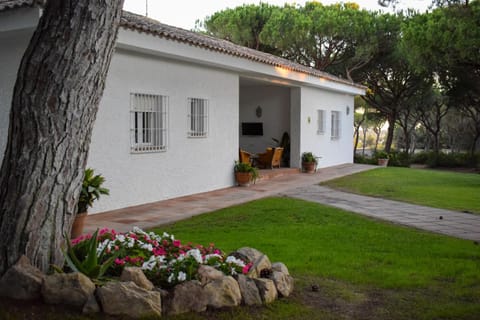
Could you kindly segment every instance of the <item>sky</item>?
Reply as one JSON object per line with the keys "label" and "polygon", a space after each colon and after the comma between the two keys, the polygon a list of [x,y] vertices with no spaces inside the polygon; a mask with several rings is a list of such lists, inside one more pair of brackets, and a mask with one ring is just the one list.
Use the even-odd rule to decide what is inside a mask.
{"label": "sky", "polygon": [[[124,10],[144,15],[146,11],[146,1],[148,1],[148,16],[163,23],[189,30],[195,28],[195,21],[198,19],[202,20],[207,16],[227,8],[234,8],[243,4],[257,4],[261,2],[265,2],[274,5],[282,6],[286,3],[295,3],[302,5],[307,1],[303,0],[294,1],[282,0],[219,0],[125,0],[124,5]],[[430,0],[400,0],[400,4],[397,5],[397,9],[413,8],[417,10],[424,11],[427,9],[431,2]],[[362,8],[369,10],[380,10],[383,8],[377,4],[377,0],[351,0],[346,2],[356,2]],[[339,0],[320,0],[325,5],[340,2]],[[385,11],[392,12],[393,8],[383,9]]]}

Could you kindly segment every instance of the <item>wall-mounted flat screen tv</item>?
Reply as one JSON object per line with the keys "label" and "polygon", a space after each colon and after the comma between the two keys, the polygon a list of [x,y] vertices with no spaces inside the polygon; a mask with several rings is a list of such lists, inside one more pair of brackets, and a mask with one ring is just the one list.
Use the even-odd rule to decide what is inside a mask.
{"label": "wall-mounted flat screen tv", "polygon": [[242,135],[247,136],[263,136],[263,123],[249,122],[243,122],[242,125]]}

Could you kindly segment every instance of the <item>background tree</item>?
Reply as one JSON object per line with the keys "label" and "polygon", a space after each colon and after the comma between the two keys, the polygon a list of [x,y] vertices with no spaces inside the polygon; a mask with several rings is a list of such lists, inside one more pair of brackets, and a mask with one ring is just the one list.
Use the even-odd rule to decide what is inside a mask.
{"label": "background tree", "polygon": [[0,274],[2,274],[24,254],[41,270],[46,271],[51,264],[61,265],[63,261],[61,250],[65,234],[69,233],[76,211],[80,188],[89,148],[91,134],[100,99],[102,95],[120,21],[123,1],[111,0],[49,0],[21,62],[13,95],[8,141],[0,173],[0,233],[2,237],[0,244]]}
{"label": "background tree", "polygon": [[365,101],[358,96],[354,98],[354,111],[355,109],[354,116],[354,154],[355,156],[357,150],[360,136],[360,128],[363,128],[363,124],[365,123],[366,119],[366,111],[368,107],[367,106]]}
{"label": "background tree", "polygon": [[414,16],[408,24],[403,29],[403,46],[407,47],[406,55],[411,65],[417,70],[430,72],[438,81],[443,92],[449,97],[449,101],[452,107],[460,109],[462,114],[470,119],[472,124],[470,149],[473,154],[480,138],[480,125],[478,125],[480,117],[480,53],[478,49],[480,45],[480,0],[468,2],[457,1],[449,6],[437,8],[430,13]]}
{"label": "background tree", "polygon": [[431,103],[424,105],[419,108],[420,116],[420,120],[425,129],[429,134],[432,139],[432,145],[434,154],[433,165],[437,163],[441,147],[440,140],[441,142],[441,135],[443,124],[443,119],[447,116],[449,109],[449,105],[447,99],[438,89],[433,89],[431,97]]}
{"label": "background tree", "polygon": [[280,10],[275,11],[267,23],[261,35],[262,39],[271,46],[277,48],[283,57],[320,70],[324,70],[349,79],[353,79],[352,73],[363,67],[374,57],[377,47],[375,32],[375,13],[359,9],[358,5],[354,3],[337,4],[325,6],[318,2],[307,2],[304,7],[286,5]]}
{"label": "background tree", "polygon": [[196,30],[200,31],[205,28],[205,33],[218,38],[224,39],[243,46],[270,53],[277,53],[273,47],[262,42],[260,36],[263,31],[265,25],[269,20],[273,12],[279,9],[277,6],[273,6],[266,3],[261,3],[258,5],[250,4],[237,7],[233,9],[226,9],[215,13],[202,21],[197,20],[196,25]]}

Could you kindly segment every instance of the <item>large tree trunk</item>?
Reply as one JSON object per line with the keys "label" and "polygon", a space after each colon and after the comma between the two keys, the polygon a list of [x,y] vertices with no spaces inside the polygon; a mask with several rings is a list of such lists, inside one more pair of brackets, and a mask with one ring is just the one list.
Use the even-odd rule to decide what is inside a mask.
{"label": "large tree trunk", "polygon": [[396,117],[394,116],[391,116],[387,117],[389,124],[387,131],[387,136],[384,149],[386,151],[384,152],[390,153],[391,151],[391,147],[393,142],[394,132],[396,121]]}
{"label": "large tree trunk", "polygon": [[92,129],[102,94],[108,69],[114,48],[124,1],[112,0],[49,0],[20,65],[13,97],[8,140],[0,175],[0,276],[24,254],[41,270],[46,271],[51,264],[61,265],[63,261],[61,250],[65,233],[69,233],[76,211],[80,188],[88,153]]}

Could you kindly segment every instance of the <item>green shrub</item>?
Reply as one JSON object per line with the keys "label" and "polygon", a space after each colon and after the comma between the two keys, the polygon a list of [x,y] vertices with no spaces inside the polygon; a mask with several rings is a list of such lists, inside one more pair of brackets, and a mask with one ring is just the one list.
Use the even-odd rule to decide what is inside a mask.
{"label": "green shrub", "polygon": [[407,152],[403,152],[394,151],[390,153],[389,158],[389,166],[400,167],[409,167],[411,162],[410,160],[410,156]]}

